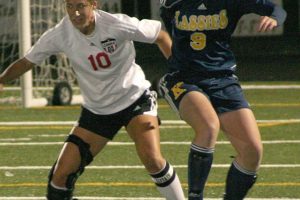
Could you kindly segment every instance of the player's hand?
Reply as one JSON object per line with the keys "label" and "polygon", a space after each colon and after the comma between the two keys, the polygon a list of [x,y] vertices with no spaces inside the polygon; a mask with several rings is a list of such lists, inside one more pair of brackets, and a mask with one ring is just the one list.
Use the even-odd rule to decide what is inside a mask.
{"label": "player's hand", "polygon": [[260,18],[260,22],[258,27],[258,31],[260,32],[264,32],[273,30],[278,24],[276,20],[270,17],[266,16],[261,16]]}

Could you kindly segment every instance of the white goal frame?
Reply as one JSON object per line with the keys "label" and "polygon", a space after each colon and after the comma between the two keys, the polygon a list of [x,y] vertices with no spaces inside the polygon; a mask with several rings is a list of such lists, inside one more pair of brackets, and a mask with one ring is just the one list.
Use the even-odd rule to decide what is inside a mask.
{"label": "white goal frame", "polygon": [[[19,16],[19,42],[20,46],[19,47],[19,56],[20,58],[24,56],[27,50],[28,51],[31,47],[31,17],[30,4],[30,0],[18,0],[18,7],[20,8],[18,18]],[[32,73],[32,70],[31,70],[27,72],[21,77],[21,85],[22,105],[25,109],[26,108],[38,106],[45,106],[49,103],[48,102],[46,98],[33,98],[32,74]]]}

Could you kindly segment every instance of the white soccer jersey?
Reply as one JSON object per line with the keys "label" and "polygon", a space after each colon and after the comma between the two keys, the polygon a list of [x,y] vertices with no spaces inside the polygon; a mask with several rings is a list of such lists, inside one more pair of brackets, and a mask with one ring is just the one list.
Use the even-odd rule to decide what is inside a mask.
{"label": "white soccer jersey", "polygon": [[132,41],[136,41],[148,43],[154,43],[161,28],[161,22],[152,20],[139,20],[123,14],[112,14],[99,10],[94,11],[96,23],[95,30],[92,35],[86,36],[73,26],[68,16],[64,17],[55,27],[45,32],[33,47],[29,51],[25,57],[30,61],[36,64],[41,64],[41,62],[49,56],[55,54],[62,52],[68,57],[75,72],[84,101],[83,106],[97,114],[112,114],[124,109],[130,105],[141,96],[145,89],[150,87],[150,83],[145,79],[145,75],[140,66],[135,63],[135,49]]}

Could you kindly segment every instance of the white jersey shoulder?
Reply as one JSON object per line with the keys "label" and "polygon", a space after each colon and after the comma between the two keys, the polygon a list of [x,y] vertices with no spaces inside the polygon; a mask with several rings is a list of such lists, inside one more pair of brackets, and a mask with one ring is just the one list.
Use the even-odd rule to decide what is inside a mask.
{"label": "white jersey shoulder", "polygon": [[117,36],[124,39],[136,41],[148,43],[153,43],[156,39],[161,28],[161,22],[156,20],[144,19],[140,20],[134,17],[131,17],[127,15],[123,14],[113,14],[98,10],[96,14],[96,16],[98,16],[100,26],[101,26],[106,29],[104,30],[111,31],[112,34],[121,33]]}
{"label": "white jersey shoulder", "polygon": [[38,41],[31,47],[25,56],[27,59],[34,63],[39,65],[40,64],[49,56],[64,52],[64,48],[66,45],[70,45],[70,40],[66,39],[70,33],[71,32],[72,32],[74,28],[72,26],[68,21],[68,17],[64,17],[57,25],[51,28],[42,34]]}

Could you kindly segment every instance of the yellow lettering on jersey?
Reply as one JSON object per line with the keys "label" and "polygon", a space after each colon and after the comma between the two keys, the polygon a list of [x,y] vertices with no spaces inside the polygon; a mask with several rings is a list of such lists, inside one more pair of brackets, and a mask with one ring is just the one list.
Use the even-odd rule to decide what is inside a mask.
{"label": "yellow lettering on jersey", "polygon": [[175,20],[176,26],[178,29],[182,29],[178,27],[180,27],[179,23],[179,19],[180,11],[176,11],[175,14]]}
{"label": "yellow lettering on jersey", "polygon": [[200,15],[199,17],[198,15],[198,30],[201,31],[206,30],[207,25],[206,24],[206,19],[204,15]]}
{"label": "yellow lettering on jersey", "polygon": [[180,25],[181,29],[185,30],[189,30],[189,19],[188,21],[187,16],[183,15],[185,16],[182,16],[182,21],[181,19]]}
{"label": "yellow lettering on jersey", "polygon": [[220,27],[221,29],[225,29],[228,25],[228,21],[227,12],[226,10],[221,10],[219,17],[220,15],[220,23],[219,21]]}
{"label": "yellow lettering on jersey", "polygon": [[220,26],[218,25],[220,24],[219,21],[220,18],[219,15],[212,15],[211,20],[211,29],[214,30],[218,30]]}
{"label": "yellow lettering on jersey", "polygon": [[212,17],[211,15],[207,15],[209,16],[205,16],[206,20],[206,30],[211,30],[212,29],[211,27],[211,23],[212,19],[211,21]]}
{"label": "yellow lettering on jersey", "polygon": [[183,93],[187,90],[180,87],[184,84],[183,82],[179,82],[171,88],[172,91],[174,95],[175,99],[175,100],[179,98],[182,94]]}
{"label": "yellow lettering on jersey", "polygon": [[189,19],[190,19],[189,26],[189,30],[194,31],[196,31],[198,27],[197,16],[195,15],[191,15]]}
{"label": "yellow lettering on jersey", "polygon": [[176,27],[181,30],[190,31],[197,31],[210,30],[214,30],[225,29],[228,25],[228,21],[227,12],[224,8],[223,10],[221,10],[219,14],[209,15],[201,15],[195,16],[197,15],[192,15],[188,17],[185,15],[181,16],[181,20],[179,17],[180,15],[180,11],[176,11],[175,14]]}

